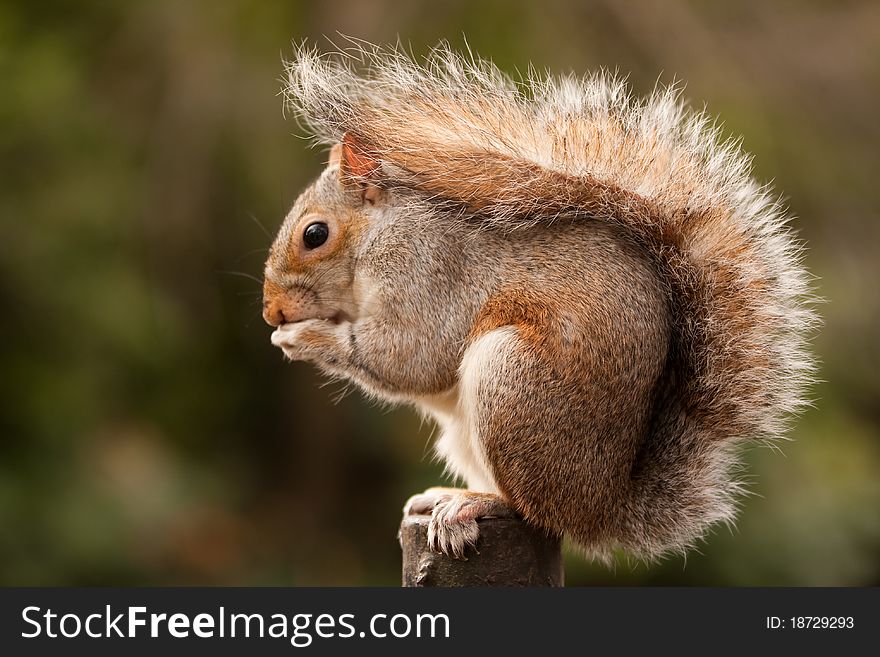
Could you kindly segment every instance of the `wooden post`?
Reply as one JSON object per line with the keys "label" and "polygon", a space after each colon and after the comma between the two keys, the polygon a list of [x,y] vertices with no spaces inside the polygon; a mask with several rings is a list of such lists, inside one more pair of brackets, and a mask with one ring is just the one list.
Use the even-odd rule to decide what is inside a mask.
{"label": "wooden post", "polygon": [[563,586],[564,580],[560,538],[551,537],[520,519],[500,518],[488,518],[479,521],[480,533],[476,549],[469,548],[463,561],[430,551],[427,544],[427,528],[430,517],[426,515],[404,516],[400,529],[400,542],[403,555],[403,587],[527,586]]}

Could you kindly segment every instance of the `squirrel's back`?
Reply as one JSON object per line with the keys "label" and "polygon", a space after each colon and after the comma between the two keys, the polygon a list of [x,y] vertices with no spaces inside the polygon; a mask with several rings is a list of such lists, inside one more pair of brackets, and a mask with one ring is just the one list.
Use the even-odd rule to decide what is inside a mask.
{"label": "squirrel's back", "polygon": [[737,484],[732,480],[733,446],[745,439],[774,440],[783,436],[788,418],[803,407],[814,364],[806,343],[816,318],[810,307],[808,275],[800,263],[800,248],[787,227],[788,216],[774,195],[751,178],[750,161],[736,142],[724,141],[706,114],[687,110],[673,89],[660,89],[644,100],[633,99],[622,80],[604,73],[587,77],[536,77],[517,84],[488,62],[458,56],[440,47],[421,65],[397,51],[362,50],[357,53],[369,71],[361,76],[349,67],[350,58],[327,57],[303,50],[289,66],[288,103],[322,142],[335,143],[344,135],[381,167],[382,185],[417,193],[452,222],[465,220],[512,232],[571,218],[612,225],[636,245],[655,271],[669,312],[669,347],[650,408],[651,433],[632,468],[633,492],[618,531],[620,543],[646,555],[687,544],[712,522],[731,518]]}

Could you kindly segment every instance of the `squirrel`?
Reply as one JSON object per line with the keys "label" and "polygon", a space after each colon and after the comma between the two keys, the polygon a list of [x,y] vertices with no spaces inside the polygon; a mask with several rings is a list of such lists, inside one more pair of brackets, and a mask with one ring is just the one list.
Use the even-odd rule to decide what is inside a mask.
{"label": "squirrel", "polygon": [[441,431],[435,447],[450,473],[465,481],[467,489],[434,488],[410,499],[404,512],[430,514],[428,539],[432,549],[461,559],[479,537],[479,518],[517,516],[553,535],[563,535],[590,556],[608,560],[616,549],[646,560],[691,547],[716,522],[732,523],[743,486],[734,476],[741,444],[781,440],[792,417],[805,406],[815,366],[808,342],[816,321],[810,280],[784,206],[752,177],[750,158],[703,113],[687,109],[677,88],[657,88],[648,98],[636,99],[625,82],[612,74],[510,77],[488,62],[441,45],[422,61],[394,49],[366,47],[342,55],[301,48],[286,66],[285,102],[319,143],[332,146],[326,170],[299,196],[280,228],[265,265],[263,318],[275,329],[270,339],[290,359],[312,362],[328,375],[355,382],[372,399],[411,405],[435,420]]}

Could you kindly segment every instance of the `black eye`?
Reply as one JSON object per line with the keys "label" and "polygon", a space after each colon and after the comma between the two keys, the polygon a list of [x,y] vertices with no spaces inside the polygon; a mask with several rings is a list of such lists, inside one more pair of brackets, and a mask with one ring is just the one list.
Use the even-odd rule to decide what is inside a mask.
{"label": "black eye", "polygon": [[318,247],[325,243],[329,235],[329,229],[326,223],[320,222],[316,222],[308,225],[303,232],[303,242],[307,249],[313,249]]}

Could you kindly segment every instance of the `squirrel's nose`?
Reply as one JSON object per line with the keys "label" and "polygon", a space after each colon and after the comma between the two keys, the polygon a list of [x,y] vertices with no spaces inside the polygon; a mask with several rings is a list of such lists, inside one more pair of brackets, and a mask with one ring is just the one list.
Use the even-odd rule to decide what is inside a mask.
{"label": "squirrel's nose", "polygon": [[286,322],[283,305],[278,298],[264,300],[263,309],[262,314],[265,322],[271,326],[276,327]]}
{"label": "squirrel's nose", "polygon": [[263,310],[263,317],[267,324],[274,327],[287,323],[297,322],[312,316],[310,312],[310,305],[297,290],[290,290],[278,294],[264,295]]}

